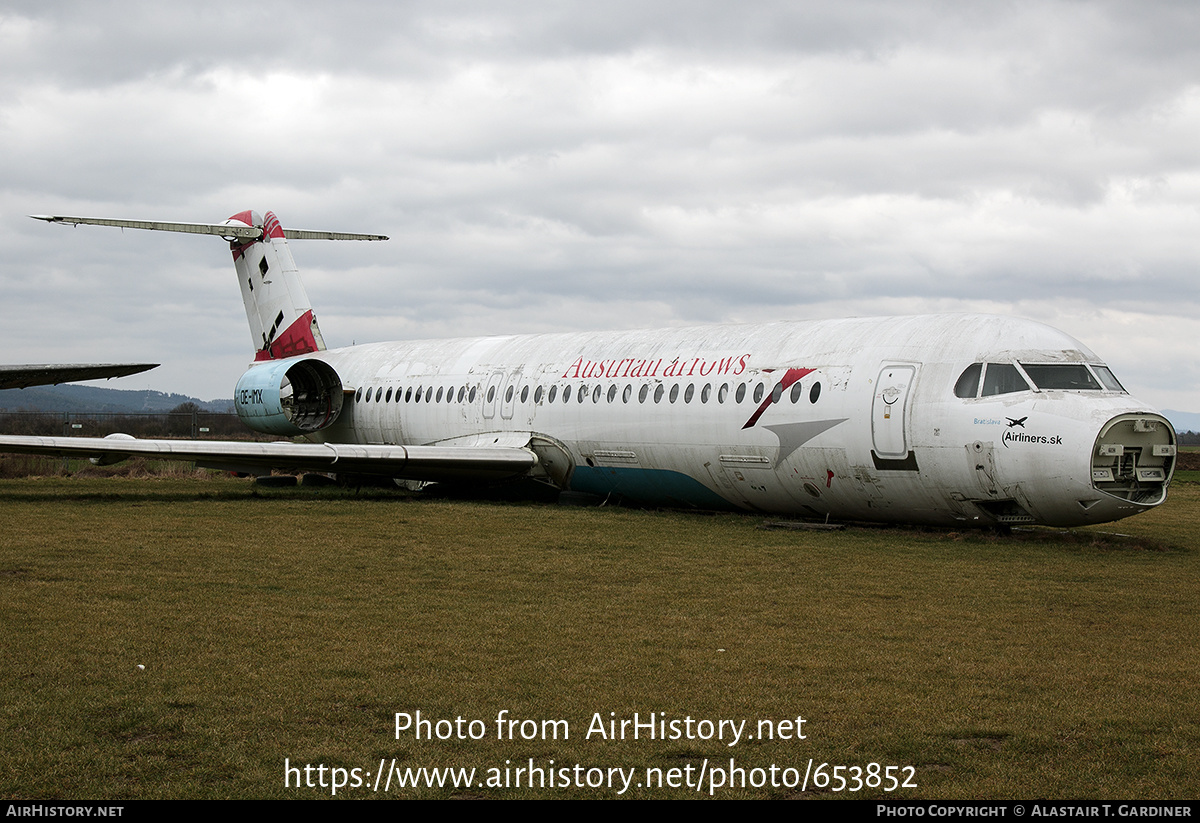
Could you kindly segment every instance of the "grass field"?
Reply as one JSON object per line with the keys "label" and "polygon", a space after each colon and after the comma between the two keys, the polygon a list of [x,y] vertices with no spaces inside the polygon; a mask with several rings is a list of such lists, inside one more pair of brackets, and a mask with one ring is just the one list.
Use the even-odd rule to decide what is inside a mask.
{"label": "grass field", "polygon": [[[172,478],[0,480],[0,622],[2,626],[0,794],[12,798],[325,797],[336,766],[366,785],[342,787],[337,797],[616,797],[621,788],[558,786],[617,767],[635,775],[624,797],[706,797],[719,768],[726,772],[718,797],[1075,798],[1193,798],[1200,795],[1200,605],[1200,485],[1176,482],[1168,504],[1146,515],[1092,530],[1011,534],[882,529],[819,532],[765,531],[759,517],[434,501],[378,492],[300,489],[255,491],[242,480]],[[396,768],[476,768],[473,786],[371,790],[382,759],[389,773]],[[482,721],[484,739],[419,740],[395,729],[397,711],[427,719]],[[678,720],[681,739],[602,739],[592,721],[633,718]],[[917,788],[855,787],[853,770],[873,765],[912,767],[894,774]],[[568,726],[524,725],[534,739],[497,739],[496,717],[566,721]],[[747,721],[740,741],[698,738],[707,729],[686,719]],[[514,772],[532,762],[556,780],[554,787],[513,788]],[[285,760],[327,788],[285,787]],[[709,780],[702,788],[645,786],[646,779],[694,781],[703,769]],[[793,739],[758,740],[759,720],[794,722],[776,729]],[[773,764],[779,784],[809,774],[808,790],[770,783]]]}

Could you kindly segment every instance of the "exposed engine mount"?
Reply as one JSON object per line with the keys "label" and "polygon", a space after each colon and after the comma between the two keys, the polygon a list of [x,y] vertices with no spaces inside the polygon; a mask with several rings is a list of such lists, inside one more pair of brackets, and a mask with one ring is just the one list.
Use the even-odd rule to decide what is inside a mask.
{"label": "exposed engine mount", "polygon": [[334,368],[320,360],[307,358],[272,361],[252,368],[239,379],[234,396],[235,408],[240,419],[250,428],[263,433],[292,436],[314,432],[332,425],[341,413],[343,402],[343,385]]}

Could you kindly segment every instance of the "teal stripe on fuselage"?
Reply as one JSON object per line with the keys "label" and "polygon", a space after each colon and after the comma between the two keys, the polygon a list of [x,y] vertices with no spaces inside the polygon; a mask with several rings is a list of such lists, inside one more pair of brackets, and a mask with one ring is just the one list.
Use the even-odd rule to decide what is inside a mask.
{"label": "teal stripe on fuselage", "polygon": [[678,471],[619,467],[600,467],[578,466],[573,471],[570,483],[570,490],[601,496],[615,495],[648,505],[688,508],[715,509],[737,509],[734,505],[696,480]]}

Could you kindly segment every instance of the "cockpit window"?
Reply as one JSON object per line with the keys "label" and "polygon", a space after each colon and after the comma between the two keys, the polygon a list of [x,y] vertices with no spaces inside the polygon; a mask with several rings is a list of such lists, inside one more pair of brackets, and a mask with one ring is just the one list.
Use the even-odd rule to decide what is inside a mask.
{"label": "cockpit window", "polygon": [[989,396],[1012,393],[1029,390],[1029,386],[1016,367],[1010,363],[988,363],[984,375],[982,396]]}
{"label": "cockpit window", "polygon": [[1107,366],[1093,365],[1093,369],[1107,390],[1114,391],[1125,392],[1125,390]]}
{"label": "cockpit window", "polygon": [[974,398],[978,395],[979,381],[982,370],[982,363],[976,363],[967,367],[959,378],[955,386],[954,392],[956,397],[963,398]]}
{"label": "cockpit window", "polygon": [[1125,393],[1124,389],[1108,367],[1096,364],[1068,363],[1036,364],[1020,363],[1020,369],[1011,363],[975,363],[963,370],[955,385],[954,392],[956,397],[967,399],[1014,393],[1031,390],[1030,381],[1040,390],[1113,391]]}
{"label": "cockpit window", "polygon": [[1101,390],[1100,384],[1084,364],[1076,363],[1042,364],[1020,364],[1025,372],[1040,390]]}

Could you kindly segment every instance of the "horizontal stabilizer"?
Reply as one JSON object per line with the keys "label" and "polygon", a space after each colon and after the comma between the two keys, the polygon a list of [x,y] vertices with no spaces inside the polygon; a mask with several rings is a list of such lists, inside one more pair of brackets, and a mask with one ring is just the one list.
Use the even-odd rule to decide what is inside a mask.
{"label": "horizontal stabilizer", "polygon": [[309,240],[309,239],[382,241],[389,240],[388,236],[368,234],[291,229],[284,228],[285,238],[292,239]]}
{"label": "horizontal stabilizer", "polygon": [[[93,225],[195,234],[215,235],[231,241],[237,239],[258,239],[263,236],[264,228],[230,223],[219,223],[215,224],[115,219],[53,215],[28,215],[34,219],[70,225]],[[289,229],[284,229],[285,238],[292,239],[362,240],[387,240],[388,236],[369,234]]]}
{"label": "horizontal stabilizer", "polygon": [[539,458],[527,449],[511,447],[469,447],[327,444],[280,442],[149,440],[112,436],[106,438],[13,436],[0,436],[0,453],[7,452],[100,458],[109,463],[133,456],[194,462],[207,467],[242,471],[252,469],[292,469],[353,474],[372,474],[411,480],[443,482],[491,482],[527,474],[537,463]]}

